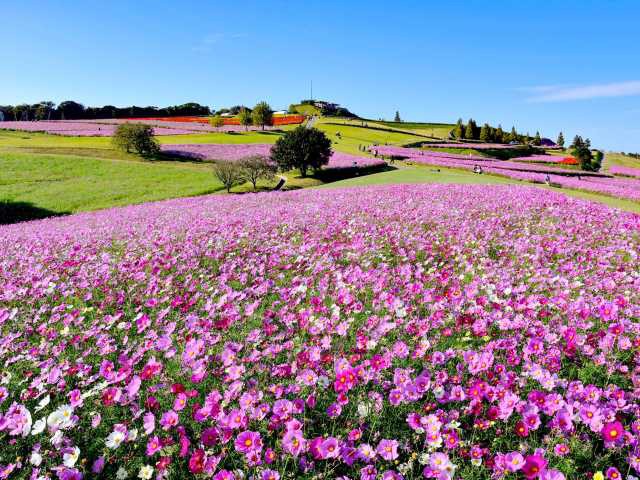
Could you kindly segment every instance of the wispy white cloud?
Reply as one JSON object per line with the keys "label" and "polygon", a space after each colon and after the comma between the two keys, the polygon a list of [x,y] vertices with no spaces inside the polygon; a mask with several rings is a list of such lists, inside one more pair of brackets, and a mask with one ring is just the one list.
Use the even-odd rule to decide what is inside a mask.
{"label": "wispy white cloud", "polygon": [[207,53],[211,52],[216,45],[221,43],[226,40],[234,40],[248,36],[243,33],[226,33],[218,32],[216,33],[211,33],[204,35],[196,45],[192,48],[194,52],[201,53]]}
{"label": "wispy white cloud", "polygon": [[527,91],[531,96],[526,100],[530,102],[559,102],[611,97],[636,96],[640,96],[640,81],[627,81],[622,82],[603,84],[597,84],[577,86],[557,85],[539,86],[531,87],[523,90]]}

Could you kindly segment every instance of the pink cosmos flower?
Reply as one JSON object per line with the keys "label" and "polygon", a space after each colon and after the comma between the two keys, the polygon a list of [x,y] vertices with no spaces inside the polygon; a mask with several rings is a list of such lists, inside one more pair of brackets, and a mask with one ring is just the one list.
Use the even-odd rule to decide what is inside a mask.
{"label": "pink cosmos flower", "polygon": [[158,437],[154,436],[147,442],[146,451],[147,456],[151,456],[158,452],[162,447],[161,443]]}
{"label": "pink cosmos flower", "polygon": [[69,404],[74,408],[82,406],[83,402],[83,400],[81,396],[81,393],[79,389],[75,389],[70,392],[68,396],[69,400]]}
{"label": "pink cosmos flower", "polygon": [[323,459],[336,458],[339,456],[340,451],[339,447],[339,443],[337,439],[333,437],[329,437],[320,443],[319,450],[321,455]]}
{"label": "pink cosmos flower", "polygon": [[505,468],[511,472],[514,472],[519,470],[524,466],[525,462],[524,457],[518,452],[511,452],[506,454],[504,458],[504,462]]}
{"label": "pink cosmos flower", "polygon": [[176,426],[179,422],[179,418],[177,413],[173,410],[169,410],[162,415],[160,422],[161,425],[164,430],[168,430]]}
{"label": "pink cosmos flower", "polygon": [[398,456],[398,442],[395,440],[382,439],[379,443],[376,449],[377,453],[384,459],[388,461],[395,460]]}
{"label": "pink cosmos flower", "polygon": [[174,410],[179,411],[183,410],[186,407],[188,399],[187,395],[184,393],[179,393],[176,397],[173,407]]}
{"label": "pink cosmos flower", "polygon": [[294,456],[298,456],[305,448],[305,440],[300,432],[301,431],[287,431],[283,437],[282,444],[284,450]]}
{"label": "pink cosmos flower", "polygon": [[280,477],[279,473],[273,470],[267,469],[268,470],[264,470],[261,476],[261,480],[278,480],[281,478]]}

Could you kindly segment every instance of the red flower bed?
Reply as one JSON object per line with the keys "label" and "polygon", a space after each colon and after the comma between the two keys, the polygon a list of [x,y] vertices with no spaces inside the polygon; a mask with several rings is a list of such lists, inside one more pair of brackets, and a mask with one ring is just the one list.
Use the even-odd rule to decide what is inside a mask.
{"label": "red flower bed", "polygon": [[574,157],[568,156],[570,157],[566,157],[559,161],[558,163],[568,165],[577,165],[578,163],[578,162]]}

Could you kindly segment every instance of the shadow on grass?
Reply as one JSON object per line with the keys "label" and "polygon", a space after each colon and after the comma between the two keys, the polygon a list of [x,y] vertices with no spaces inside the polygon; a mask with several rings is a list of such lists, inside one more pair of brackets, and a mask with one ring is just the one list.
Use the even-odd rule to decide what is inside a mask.
{"label": "shadow on grass", "polygon": [[330,183],[356,177],[360,177],[372,174],[396,170],[398,169],[391,165],[376,165],[368,167],[329,168],[321,170],[313,174],[311,178],[315,178],[325,183]]}
{"label": "shadow on grass", "polygon": [[16,202],[4,200],[0,200],[0,225],[6,225],[25,221],[41,219],[69,214],[69,212],[57,212],[38,207],[28,202]]}

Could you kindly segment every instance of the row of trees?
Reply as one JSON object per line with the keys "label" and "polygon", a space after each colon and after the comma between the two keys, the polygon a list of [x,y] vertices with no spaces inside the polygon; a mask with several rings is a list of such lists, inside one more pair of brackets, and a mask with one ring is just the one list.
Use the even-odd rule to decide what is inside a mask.
{"label": "row of trees", "polygon": [[5,120],[27,121],[38,120],[68,120],[140,117],[188,116],[197,115],[211,115],[211,110],[208,106],[204,106],[194,102],[160,108],[153,106],[141,107],[137,106],[119,107],[108,105],[100,107],[87,107],[80,103],[73,101],[64,101],[57,105],[50,101],[44,101],[34,104],[0,105],[0,110]]}
{"label": "row of trees", "polygon": [[[245,107],[241,107],[237,114],[239,121],[239,123],[247,129],[251,125],[260,126],[264,131],[265,125],[271,125],[273,121],[273,111],[267,102],[261,101],[252,110]],[[210,125],[215,128],[221,128],[224,124],[224,118],[219,113],[209,119]]]}
{"label": "row of trees", "polygon": [[244,158],[238,161],[218,161],[214,163],[213,171],[218,180],[223,184],[227,191],[229,193],[234,186],[242,184],[248,181],[252,184],[254,191],[257,190],[257,184],[260,179],[270,180],[273,179],[277,170],[276,165],[264,156],[257,155]]}
{"label": "row of trees", "polygon": [[478,140],[488,143],[509,143],[514,142],[526,144],[540,145],[542,139],[538,131],[533,138],[528,134],[519,134],[513,126],[510,132],[505,132],[500,125],[493,127],[486,122],[480,128],[474,119],[469,119],[466,125],[461,118],[457,122],[452,134],[457,140]]}

